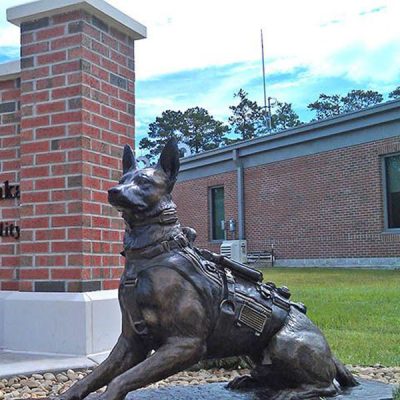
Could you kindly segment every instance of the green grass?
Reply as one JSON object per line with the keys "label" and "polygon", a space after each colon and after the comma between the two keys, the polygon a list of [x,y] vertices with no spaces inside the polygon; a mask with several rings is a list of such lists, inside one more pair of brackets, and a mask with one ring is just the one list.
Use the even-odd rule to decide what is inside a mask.
{"label": "green grass", "polygon": [[324,333],[334,353],[347,364],[368,365],[379,363],[386,366],[400,366],[400,270],[365,270],[322,268],[273,268],[263,269],[264,281],[272,281],[279,285],[284,285],[289,287],[292,293],[292,300],[303,302],[308,308],[308,315]]}

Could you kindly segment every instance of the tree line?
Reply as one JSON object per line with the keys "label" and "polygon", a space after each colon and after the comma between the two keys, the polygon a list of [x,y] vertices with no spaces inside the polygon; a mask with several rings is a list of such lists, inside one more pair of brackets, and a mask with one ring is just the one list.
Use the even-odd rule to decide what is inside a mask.
{"label": "tree line", "polygon": [[[250,100],[246,91],[241,89],[233,96],[237,100],[237,104],[229,106],[231,113],[228,119],[228,123],[216,120],[205,108],[199,107],[190,108],[185,111],[166,110],[151,123],[149,124],[148,135],[139,142],[139,148],[147,152],[148,158],[153,159],[159,155],[166,142],[171,136],[175,136],[181,143],[185,143],[189,147],[192,154],[212,149],[238,141],[245,140],[295,127],[304,123],[293,109],[292,104],[284,102],[276,102],[268,122],[269,117],[265,108],[259,105],[256,101]],[[346,113],[360,110],[383,102],[383,95],[376,91],[368,90],[352,90],[344,96],[320,94],[317,100],[306,107],[315,113],[315,121]],[[389,100],[400,99],[400,85],[389,94]]]}

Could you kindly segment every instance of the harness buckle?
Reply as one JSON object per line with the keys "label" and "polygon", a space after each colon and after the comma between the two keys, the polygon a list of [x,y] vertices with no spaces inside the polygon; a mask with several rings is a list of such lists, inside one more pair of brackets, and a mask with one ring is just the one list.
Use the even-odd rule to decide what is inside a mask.
{"label": "harness buckle", "polygon": [[273,294],[272,300],[273,304],[282,309],[286,311],[289,311],[291,306],[290,301],[287,300],[275,294],[274,296]]}
{"label": "harness buckle", "polygon": [[149,331],[147,327],[146,322],[143,320],[139,321],[137,321],[133,323],[132,327],[136,334],[137,334],[140,336],[144,336],[148,335]]}
{"label": "harness buckle", "polygon": [[225,273],[227,278],[227,281],[230,283],[235,283],[235,280],[231,270],[227,268],[224,268]]}
{"label": "harness buckle", "polygon": [[165,241],[161,242],[161,245],[163,249],[167,252],[170,252],[171,249],[169,241]]}
{"label": "harness buckle", "polygon": [[137,286],[138,278],[129,278],[131,279],[126,279],[124,283],[125,286],[131,286],[135,287]]}
{"label": "harness buckle", "polygon": [[182,234],[178,234],[174,239],[178,244],[181,248],[188,246],[188,241],[184,235]]}
{"label": "harness buckle", "polygon": [[221,311],[227,314],[234,314],[236,309],[235,304],[232,300],[226,299],[225,299],[221,302],[219,307]]}

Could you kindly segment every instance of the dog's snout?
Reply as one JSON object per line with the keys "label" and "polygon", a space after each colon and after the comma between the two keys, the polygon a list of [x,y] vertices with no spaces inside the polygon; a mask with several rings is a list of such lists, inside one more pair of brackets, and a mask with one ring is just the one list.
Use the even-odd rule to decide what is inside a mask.
{"label": "dog's snout", "polygon": [[115,195],[119,194],[121,190],[119,189],[121,188],[115,187],[112,188],[108,190],[109,195]]}

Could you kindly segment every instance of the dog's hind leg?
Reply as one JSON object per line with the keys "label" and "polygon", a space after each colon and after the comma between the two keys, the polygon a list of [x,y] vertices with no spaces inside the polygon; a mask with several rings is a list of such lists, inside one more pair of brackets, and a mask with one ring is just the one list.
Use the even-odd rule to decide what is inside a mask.
{"label": "dog's hind leg", "polygon": [[164,345],[163,345],[152,355],[139,364],[112,380],[105,391],[97,400],[122,400],[128,392],[132,391],[165,378],[191,366],[200,360],[204,353],[204,340],[199,338],[187,337],[174,337],[168,339]]}
{"label": "dog's hind leg", "polygon": [[56,398],[59,400],[80,400],[82,399],[92,392],[106,385],[116,377],[140,362],[146,358],[146,350],[138,337],[129,337],[129,339],[121,335],[118,340],[107,359],[96,368],[91,373],[81,380],[77,382],[67,391],[63,394]]}

